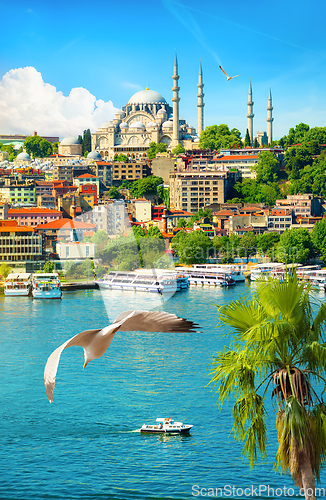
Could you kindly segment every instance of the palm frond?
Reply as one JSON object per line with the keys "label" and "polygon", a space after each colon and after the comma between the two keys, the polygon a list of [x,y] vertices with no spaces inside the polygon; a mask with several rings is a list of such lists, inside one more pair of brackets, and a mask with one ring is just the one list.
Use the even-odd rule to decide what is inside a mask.
{"label": "palm frond", "polygon": [[300,353],[299,362],[306,365],[307,369],[320,374],[326,374],[326,343],[321,343],[314,341],[304,347]]}
{"label": "palm frond", "polygon": [[259,302],[264,304],[264,309],[270,318],[273,318],[279,314],[291,324],[296,325],[300,322],[303,314],[302,303],[304,293],[304,285],[299,283],[298,279],[294,276],[284,281],[281,282],[277,280],[258,284],[257,289],[257,297]]}
{"label": "palm frond", "polygon": [[241,334],[245,332],[253,326],[263,321],[264,317],[264,312],[262,307],[254,300],[248,300],[243,296],[237,300],[220,307],[219,309],[219,318],[221,322],[230,326],[237,332]]}
{"label": "palm frond", "polygon": [[325,339],[322,339],[323,327],[325,326],[326,320],[326,303],[322,303],[315,317],[311,328],[312,332],[314,332],[315,336],[314,340],[319,341]]}
{"label": "palm frond", "polygon": [[225,400],[229,398],[232,392],[237,395],[242,394],[250,390],[254,389],[255,383],[255,376],[259,371],[259,366],[263,366],[262,360],[258,358],[257,354],[244,351],[240,351],[229,349],[218,353],[211,363],[209,375],[212,377],[208,385],[212,384],[213,389],[218,384],[217,392],[219,405],[222,406]]}
{"label": "palm frond", "polygon": [[233,430],[236,438],[240,441],[244,442],[243,451],[243,455],[249,456],[250,463],[251,467],[257,464],[258,458],[257,449],[265,459],[266,455],[266,445],[267,441],[266,424],[266,415],[263,398],[254,391],[251,391],[238,399],[235,404],[233,410]]}

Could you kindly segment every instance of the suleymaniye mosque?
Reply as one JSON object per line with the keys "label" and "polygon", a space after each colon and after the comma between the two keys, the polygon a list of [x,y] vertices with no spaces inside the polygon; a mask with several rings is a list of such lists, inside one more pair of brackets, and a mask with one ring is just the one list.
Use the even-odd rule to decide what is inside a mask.
{"label": "suleymaniye mosque", "polygon": [[199,136],[203,128],[203,109],[204,105],[203,98],[203,77],[201,63],[199,67],[198,86],[198,136],[195,129],[179,117],[179,91],[178,82],[179,78],[177,57],[175,56],[173,76],[173,86],[172,107],[161,94],[148,88],[134,94],[123,108],[118,111],[112,121],[103,123],[97,131],[92,134],[92,151],[97,151],[103,159],[112,159],[117,154],[123,153],[128,156],[132,155],[136,157],[143,156],[151,142],[168,144],[168,148],[172,148],[179,144],[183,145],[188,150],[197,149]]}

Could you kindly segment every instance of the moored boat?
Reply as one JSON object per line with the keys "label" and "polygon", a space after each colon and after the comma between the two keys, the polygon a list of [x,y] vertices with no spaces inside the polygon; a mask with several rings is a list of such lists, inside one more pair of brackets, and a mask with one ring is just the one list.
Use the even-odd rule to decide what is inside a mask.
{"label": "moored boat", "polygon": [[183,273],[188,277],[190,285],[197,285],[218,286],[225,287],[234,286],[236,283],[234,279],[226,272],[219,269],[214,270],[208,269],[180,267],[179,266],[178,271]]}
{"label": "moored boat", "polygon": [[138,270],[131,272],[125,272],[113,271],[106,275],[105,275],[103,279],[95,280],[99,287],[105,289],[128,290],[133,291],[150,292],[163,294],[164,293],[172,293],[189,288],[187,277],[178,275],[175,272],[162,270]]}
{"label": "moored boat", "polygon": [[26,296],[30,295],[32,287],[32,277],[31,273],[10,273],[5,280],[4,291],[5,296]]}
{"label": "moored boat", "polygon": [[143,433],[168,434],[175,434],[179,435],[182,434],[188,434],[193,426],[194,425],[186,425],[181,422],[177,422],[170,417],[166,418],[156,418],[157,425],[151,425],[145,424],[140,428],[140,432]]}
{"label": "moored boat", "polygon": [[59,278],[58,273],[36,273],[32,275],[32,295],[34,299],[61,299],[62,295],[61,287]]}

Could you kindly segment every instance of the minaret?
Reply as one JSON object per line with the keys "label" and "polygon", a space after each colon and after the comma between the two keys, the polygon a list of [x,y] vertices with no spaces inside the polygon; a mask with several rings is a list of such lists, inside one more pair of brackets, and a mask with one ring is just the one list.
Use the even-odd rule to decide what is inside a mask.
{"label": "minaret", "polygon": [[272,112],[273,108],[272,103],[271,89],[269,88],[268,104],[267,111],[267,130],[268,140],[269,146],[272,142],[273,138],[273,127],[272,123],[274,120],[274,118],[272,118]]}
{"label": "minaret", "polygon": [[248,108],[248,112],[247,117],[248,121],[248,125],[247,127],[249,132],[250,138],[250,142],[253,143],[253,120],[254,116],[253,109],[254,102],[252,100],[252,94],[251,79],[249,84],[248,99],[248,103],[247,101]]}
{"label": "minaret", "polygon": [[197,98],[198,96],[198,101],[197,105],[198,109],[198,135],[199,137],[204,128],[204,116],[203,109],[205,105],[203,100],[204,96],[203,89],[204,85],[203,80],[203,76],[201,62],[200,63],[199,68],[198,83],[197,85],[198,89]]}
{"label": "minaret", "polygon": [[173,76],[174,84],[172,88],[173,94],[172,100],[173,104],[173,133],[172,148],[179,144],[179,103],[180,99],[178,94],[180,89],[178,86],[179,75],[178,74],[178,67],[177,56],[175,52],[174,71]]}

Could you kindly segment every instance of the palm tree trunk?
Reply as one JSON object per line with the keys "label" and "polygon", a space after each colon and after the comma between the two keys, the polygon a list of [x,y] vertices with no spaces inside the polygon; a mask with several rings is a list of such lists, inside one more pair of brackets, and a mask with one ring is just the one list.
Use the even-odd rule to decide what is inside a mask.
{"label": "palm tree trunk", "polygon": [[304,450],[300,454],[300,470],[302,478],[302,486],[304,490],[305,500],[316,500],[315,491],[315,480],[312,469],[310,459],[308,455]]}

